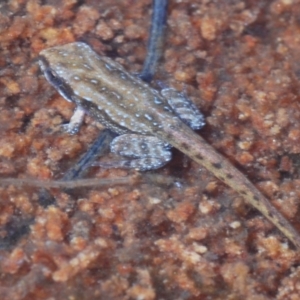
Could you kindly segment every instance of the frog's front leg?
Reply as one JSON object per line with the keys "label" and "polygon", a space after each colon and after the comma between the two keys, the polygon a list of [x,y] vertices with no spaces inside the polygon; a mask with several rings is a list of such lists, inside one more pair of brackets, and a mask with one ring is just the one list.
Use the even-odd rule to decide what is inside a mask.
{"label": "frog's front leg", "polygon": [[[58,74],[53,70],[51,68],[48,63],[45,59],[40,59],[39,62],[41,68],[44,73],[46,78],[49,82],[59,93],[63,97],[69,102],[77,102],[73,99],[74,95],[72,88],[66,84],[64,80],[58,76]],[[77,104],[77,105],[71,118],[69,123],[62,125],[63,130],[71,134],[77,133],[83,121],[85,113],[86,113],[84,109]]]}
{"label": "frog's front leg", "polygon": [[126,158],[115,161],[105,162],[100,162],[96,164],[106,168],[119,168],[136,169],[142,171],[157,169],[163,166],[170,161],[172,156],[170,150],[171,146],[167,143],[153,136],[144,136],[136,134],[125,134],[115,138],[111,144],[111,152]]}
{"label": "frog's front leg", "polygon": [[85,115],[86,113],[84,109],[79,106],[77,106],[74,111],[69,123],[62,125],[63,130],[69,133],[69,134],[73,134],[77,133],[81,126]]}

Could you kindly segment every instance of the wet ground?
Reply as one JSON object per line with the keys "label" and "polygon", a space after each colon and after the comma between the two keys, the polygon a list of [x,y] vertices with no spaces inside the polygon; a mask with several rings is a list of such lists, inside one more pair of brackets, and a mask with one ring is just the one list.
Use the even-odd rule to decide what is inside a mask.
{"label": "wet ground", "polygon": [[[142,174],[143,180],[135,180],[137,171],[91,169],[87,177],[111,182],[104,186],[72,189],[68,192],[60,188],[50,189],[56,204],[44,208],[39,202],[39,187],[4,185],[0,187],[1,202],[0,225],[0,299],[226,299],[298,299],[300,295],[299,274],[299,254],[271,224],[233,191],[221,183],[210,173],[175,150],[172,162],[162,169]],[[287,0],[267,1],[210,1],[196,0],[174,1],[170,0],[164,57],[157,71],[156,79],[185,92],[206,115],[207,125],[199,132],[208,142],[241,170],[299,230],[300,168],[300,1]],[[83,41],[92,46],[95,51],[115,59],[133,73],[140,72],[144,60],[151,12],[151,1],[77,1],[72,0],[60,1],[12,1],[0,3],[0,174],[2,178],[12,177],[45,180],[59,179],[76,162],[98,135],[102,127],[88,116],[77,135],[70,135],[60,130],[60,125],[69,121],[75,106],[66,101],[50,86],[41,73],[36,60],[40,51],[46,48],[75,41]]]}

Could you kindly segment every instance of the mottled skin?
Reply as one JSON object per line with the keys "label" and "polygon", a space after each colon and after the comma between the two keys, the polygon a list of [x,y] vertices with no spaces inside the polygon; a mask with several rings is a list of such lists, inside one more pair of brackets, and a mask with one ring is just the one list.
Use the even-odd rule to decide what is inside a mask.
{"label": "mottled skin", "polygon": [[165,97],[137,78],[128,73],[122,66],[106,57],[100,57],[88,46],[82,43],[74,43],[48,49],[41,52],[41,66],[48,80],[66,99],[75,103],[86,111],[102,124],[121,135],[132,133],[145,136],[152,136],[170,144],[210,171],[218,178],[240,194],[246,201],[257,209],[268,219],[296,246],[300,249],[300,235],[282,215],[274,208],[266,197],[262,195],[248,179],[204,140],[177,116]]}

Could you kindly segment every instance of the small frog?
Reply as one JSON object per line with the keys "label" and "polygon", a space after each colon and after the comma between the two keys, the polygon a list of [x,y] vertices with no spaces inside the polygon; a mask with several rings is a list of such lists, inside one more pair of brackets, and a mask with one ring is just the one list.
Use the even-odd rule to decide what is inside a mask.
{"label": "small frog", "polygon": [[[77,103],[77,108],[70,122],[65,128],[72,133],[76,131],[81,122],[85,112],[91,115],[106,127],[119,134],[111,143],[111,152],[130,159],[122,160],[104,165],[109,167],[134,168],[143,171],[160,168],[171,160],[170,144],[156,136],[156,132],[164,127],[163,123],[167,114],[175,120],[179,119],[194,130],[199,129],[204,126],[204,117],[190,100],[182,94],[171,88],[165,88],[160,93],[138,78],[131,75],[120,65],[106,57],[100,57],[86,44],[78,42],[41,51],[40,65],[47,79],[66,100]],[[159,117],[151,112],[152,108],[159,112]]]}
{"label": "small frog", "polygon": [[111,164],[112,167],[133,168],[144,171],[159,168],[166,164],[171,158],[170,145],[178,149],[195,161],[209,170],[218,178],[236,191],[267,218],[292,242],[300,249],[300,235],[292,226],[272,205],[267,198],[263,196],[249,180],[228,161],[217,152],[203,139],[193,131],[201,128],[204,124],[204,118],[193,103],[182,94],[171,88],[163,89],[160,93],[138,78],[130,74],[119,64],[109,58],[97,55],[87,44],[78,42],[43,50],[41,54],[40,65],[47,79],[58,91],[64,98],[75,103],[77,108],[71,120],[69,128],[71,132],[80,122],[85,111],[106,127],[119,134],[113,141],[111,145],[111,151],[128,158]]}

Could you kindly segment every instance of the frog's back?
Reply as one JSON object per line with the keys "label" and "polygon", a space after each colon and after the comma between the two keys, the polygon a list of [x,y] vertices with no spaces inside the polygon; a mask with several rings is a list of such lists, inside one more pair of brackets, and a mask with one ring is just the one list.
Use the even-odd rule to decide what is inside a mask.
{"label": "frog's back", "polygon": [[173,111],[164,97],[163,97],[155,90],[138,78],[133,76],[124,69],[121,65],[106,57],[98,56],[87,44],[81,43],[73,43],[56,47],[42,51],[41,55],[51,69],[58,77],[63,79],[63,84],[67,85],[71,94],[69,98],[77,104],[84,108],[105,126],[110,128],[119,133],[132,132],[143,134],[152,134],[155,129],[161,128],[163,120],[169,117],[178,118],[169,112]]}

